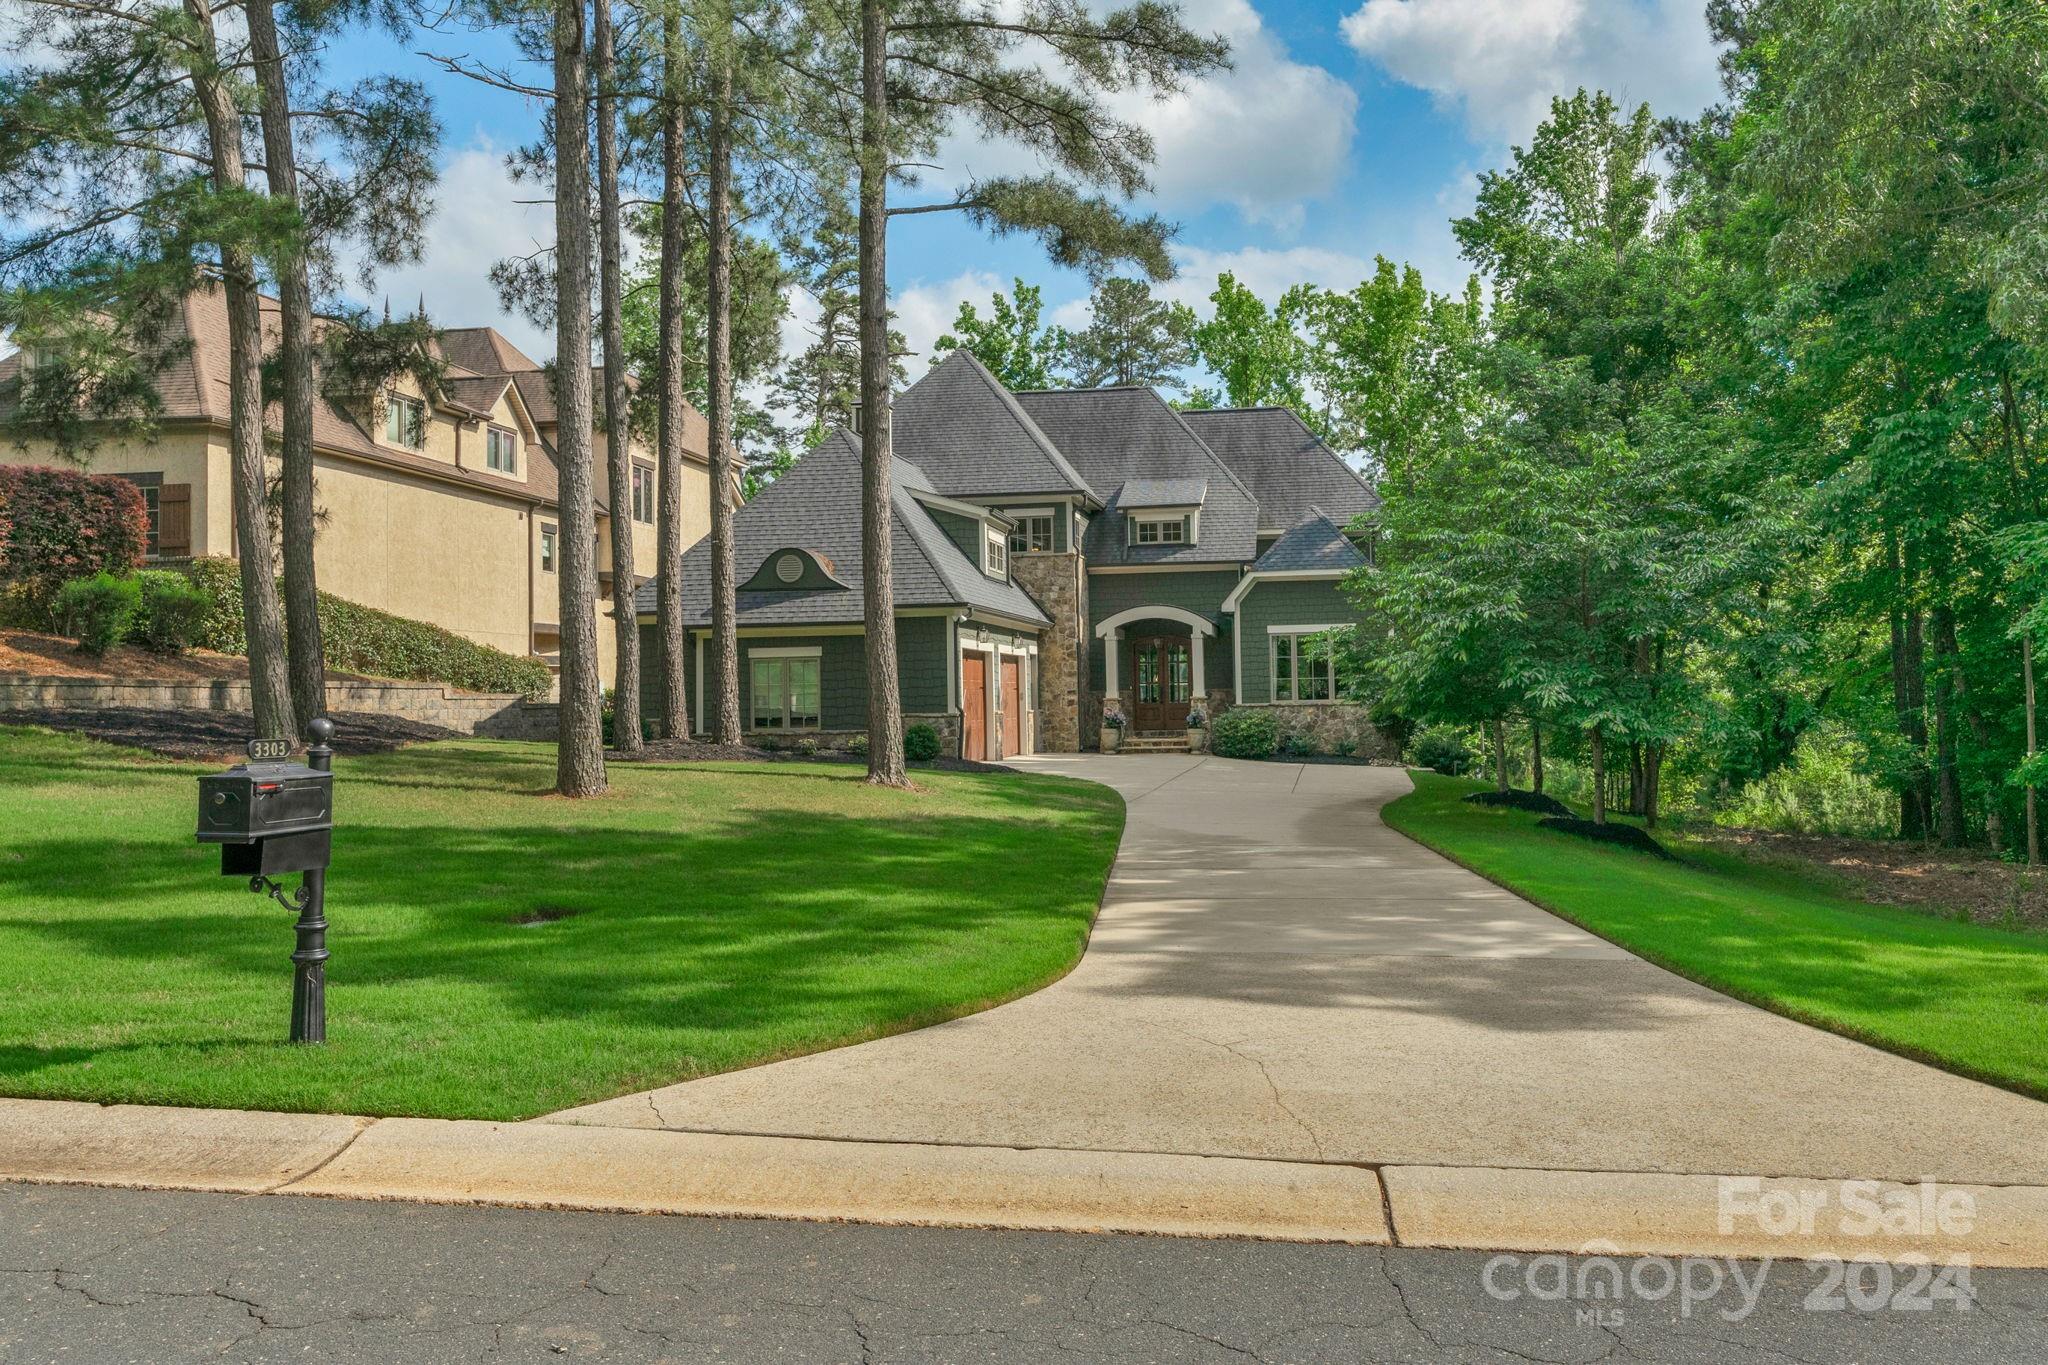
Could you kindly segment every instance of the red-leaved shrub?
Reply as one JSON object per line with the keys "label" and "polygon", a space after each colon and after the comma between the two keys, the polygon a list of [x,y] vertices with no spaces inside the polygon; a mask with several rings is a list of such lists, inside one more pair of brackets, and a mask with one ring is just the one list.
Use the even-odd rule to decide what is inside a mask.
{"label": "red-leaved shrub", "polygon": [[0,466],[0,578],[15,609],[46,615],[51,598],[63,583],[105,571],[125,575],[141,563],[147,544],[147,512],[141,491],[126,479],[57,468]]}

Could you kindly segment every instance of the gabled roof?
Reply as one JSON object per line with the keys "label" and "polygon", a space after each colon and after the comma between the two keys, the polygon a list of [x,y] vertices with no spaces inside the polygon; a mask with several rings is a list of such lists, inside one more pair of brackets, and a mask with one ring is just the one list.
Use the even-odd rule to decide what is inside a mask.
{"label": "gabled roof", "polygon": [[1081,493],[1099,503],[1101,498],[1019,402],[971,353],[962,348],[947,357],[893,402],[891,410],[892,448],[916,460],[947,495],[971,498],[1020,494]]}
{"label": "gabled roof", "polygon": [[[770,556],[783,549],[799,548],[828,559],[842,588],[808,591],[757,591],[737,594],[740,625],[796,625],[861,622],[863,615],[864,569],[861,547],[861,475],[859,446],[844,431],[836,431],[734,515],[735,581],[750,582]],[[898,458],[891,467],[893,596],[898,607],[951,606],[978,608],[1039,625],[1049,620],[1030,596],[1014,583],[990,578],[949,539],[915,498],[918,491],[932,491],[932,480],[918,467]],[[682,559],[683,610],[689,625],[709,623],[710,546],[707,539],[689,550]],[[651,587],[639,593],[636,610],[645,613],[656,609]]]}
{"label": "gabled roof", "polygon": [[1364,555],[1344,534],[1343,527],[1317,507],[1311,506],[1299,521],[1260,557],[1252,567],[1252,573],[1297,573],[1323,571],[1345,572],[1362,566],[1367,562]]}
{"label": "gabled roof", "polygon": [[1160,482],[1204,485],[1198,540],[1188,545],[1128,545],[1121,516],[1103,515],[1091,520],[1083,550],[1091,566],[1251,561],[1256,555],[1257,504],[1248,489],[1153,390],[1137,386],[1087,390],[1026,392],[1016,399],[1093,487],[1119,490],[1109,503],[1112,511],[1120,510],[1134,490],[1140,498],[1151,498]]}
{"label": "gabled roof", "polygon": [[1311,431],[1292,410],[1276,407],[1187,411],[1182,415],[1190,428],[1238,474],[1260,503],[1260,531],[1276,531],[1296,525],[1314,504],[1342,524],[1377,508],[1380,500],[1369,484]]}

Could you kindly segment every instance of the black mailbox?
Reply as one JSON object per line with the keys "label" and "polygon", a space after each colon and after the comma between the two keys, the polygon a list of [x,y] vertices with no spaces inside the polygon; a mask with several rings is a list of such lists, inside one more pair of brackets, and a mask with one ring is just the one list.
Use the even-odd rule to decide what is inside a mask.
{"label": "black mailbox", "polygon": [[324,869],[331,863],[333,774],[272,756],[264,740],[251,743],[251,762],[199,779],[198,840],[222,845],[222,875],[267,876]]}

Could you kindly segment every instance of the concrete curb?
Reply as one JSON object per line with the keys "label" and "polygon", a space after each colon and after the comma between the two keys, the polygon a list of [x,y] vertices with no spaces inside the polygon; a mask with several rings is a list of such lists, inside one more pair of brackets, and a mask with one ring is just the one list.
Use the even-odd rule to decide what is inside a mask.
{"label": "concrete curb", "polygon": [[0,1099],[0,1180],[606,1211],[1393,1245],[1540,1253],[1925,1260],[1989,1267],[2048,1267],[2048,1188],[1661,1173],[1331,1164],[1192,1155],[838,1141],[558,1124],[394,1119]]}

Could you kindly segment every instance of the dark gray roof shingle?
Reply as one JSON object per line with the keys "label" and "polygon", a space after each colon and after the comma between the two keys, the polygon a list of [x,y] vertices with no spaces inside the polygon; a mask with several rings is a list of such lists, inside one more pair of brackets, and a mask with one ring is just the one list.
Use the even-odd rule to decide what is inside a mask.
{"label": "dark gray roof shingle", "polygon": [[[1127,387],[1090,390],[1027,392],[1016,399],[1095,489],[1121,489],[1107,512],[1091,520],[1083,549],[1091,566],[1249,561],[1256,557],[1257,504],[1245,486],[1153,390]],[[1150,497],[1147,485],[1204,483],[1199,536],[1193,545],[1129,546],[1119,509],[1133,488]]]}
{"label": "dark gray roof shingle", "polygon": [[1204,478],[1179,478],[1175,479],[1128,479],[1116,493],[1116,502],[1124,508],[1153,508],[1199,506],[1205,495],[1208,481]]}
{"label": "dark gray roof shingle", "polygon": [[921,466],[947,495],[966,498],[1066,492],[1077,492],[1101,499],[1021,405],[970,352],[963,349],[952,353],[894,401],[891,410],[892,448]]}
{"label": "dark gray roof shingle", "polygon": [[1343,528],[1319,508],[1312,505],[1299,521],[1257,560],[1252,571],[1258,573],[1321,571],[1346,571],[1363,566],[1366,562],[1364,555],[1343,533]]}
{"label": "dark gray roof shingle", "polygon": [[1312,432],[1292,410],[1270,407],[1185,412],[1186,422],[1248,486],[1261,507],[1260,530],[1271,531],[1294,527],[1314,504],[1341,524],[1377,508],[1380,501],[1370,485]]}
{"label": "dark gray roof shingle", "polygon": [[[795,546],[828,557],[845,590],[748,592],[736,595],[741,625],[795,625],[860,622],[863,615],[864,575],[861,548],[861,477],[859,448],[845,432],[834,433],[737,512],[733,521],[736,582],[748,582],[775,551]],[[979,608],[1040,625],[1048,620],[1030,596],[1014,583],[990,578],[949,540],[915,499],[916,490],[931,491],[931,480],[917,467],[899,458],[892,468],[893,533],[891,546],[894,599],[898,607],[959,605]],[[699,542],[682,557],[683,618],[690,625],[708,624],[710,593],[709,540]],[[637,594],[636,610],[644,614],[656,609],[652,586]]]}

